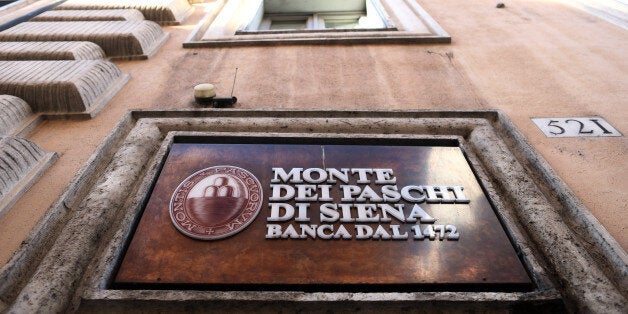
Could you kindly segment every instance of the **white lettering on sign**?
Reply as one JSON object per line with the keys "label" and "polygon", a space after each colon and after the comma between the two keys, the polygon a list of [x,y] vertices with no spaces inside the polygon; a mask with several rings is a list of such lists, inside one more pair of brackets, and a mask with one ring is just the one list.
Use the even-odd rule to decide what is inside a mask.
{"label": "white lettering on sign", "polygon": [[572,117],[570,118],[533,118],[532,120],[541,130],[547,137],[615,137],[623,135],[601,117]]}
{"label": "white lettering on sign", "polygon": [[[368,168],[293,168],[288,170],[277,167],[272,169],[273,173],[270,186],[269,210],[266,239],[348,239],[405,240],[411,238],[415,240],[458,240],[460,236],[455,225],[434,225],[437,220],[422,208],[420,204],[467,204],[471,201],[464,195],[464,187],[456,185],[418,185],[396,186],[397,180],[392,169]],[[307,224],[312,216],[319,218],[321,225]],[[338,201],[331,197],[333,191],[337,191],[341,197]],[[402,224],[412,224],[407,231],[401,230]],[[318,203],[318,208],[314,208],[313,202]],[[356,224],[352,226],[344,226],[348,223]],[[294,226],[291,222],[300,223]]]}

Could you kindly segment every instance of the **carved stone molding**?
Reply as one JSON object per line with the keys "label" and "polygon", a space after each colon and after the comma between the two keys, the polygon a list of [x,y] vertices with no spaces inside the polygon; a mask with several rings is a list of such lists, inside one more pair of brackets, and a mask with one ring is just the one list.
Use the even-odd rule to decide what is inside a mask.
{"label": "carved stone molding", "polygon": [[157,24],[151,21],[74,21],[70,22],[24,22],[0,33],[0,41],[90,41],[100,46],[107,56],[116,59],[145,59],[151,56],[164,44],[168,37]]}
{"label": "carved stone molding", "polygon": [[52,115],[70,115],[91,117],[103,107],[127,81],[129,76],[122,73],[116,65],[108,61],[94,60],[81,60],[79,61],[0,61],[0,92],[16,96],[25,100],[31,107],[34,112]]}
{"label": "carved stone molding", "polygon": [[19,198],[43,173],[57,158],[56,153],[47,153],[42,150],[34,143],[22,138],[2,136],[0,140],[0,174],[0,216],[4,214]]}
{"label": "carved stone molding", "polygon": [[101,1],[85,0],[69,0],[56,7],[56,10],[87,10],[110,9],[136,9],[142,12],[145,18],[163,25],[177,25],[184,21],[193,11],[193,7],[185,0],[137,0],[133,1],[117,0],[105,0]]}

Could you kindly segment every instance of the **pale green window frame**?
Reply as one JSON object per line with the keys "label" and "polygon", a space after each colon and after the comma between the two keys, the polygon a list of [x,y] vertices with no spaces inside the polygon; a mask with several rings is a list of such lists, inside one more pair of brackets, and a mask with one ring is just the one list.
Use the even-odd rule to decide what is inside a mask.
{"label": "pale green window frame", "polygon": [[320,13],[296,15],[272,14],[265,15],[258,27],[258,31],[277,30],[312,30],[335,29],[367,29],[369,28],[364,21],[366,18],[366,14],[359,12],[345,12],[341,13]]}
{"label": "pale green window frame", "polygon": [[368,0],[364,0],[365,11],[334,11],[332,7],[316,12],[297,12],[271,13],[265,12],[264,5],[264,1],[260,1],[259,7],[253,18],[247,25],[236,32],[236,35],[247,35],[289,32],[309,32],[332,31],[384,31],[389,30],[393,31],[397,29],[388,22],[383,13],[383,9],[379,5],[378,1]]}

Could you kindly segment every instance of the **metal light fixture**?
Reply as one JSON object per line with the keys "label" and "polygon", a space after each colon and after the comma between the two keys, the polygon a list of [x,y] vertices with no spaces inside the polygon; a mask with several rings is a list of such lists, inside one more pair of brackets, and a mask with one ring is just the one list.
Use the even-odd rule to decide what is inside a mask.
{"label": "metal light fixture", "polygon": [[211,106],[215,108],[228,108],[232,107],[237,102],[237,98],[233,95],[233,91],[235,84],[237,73],[238,68],[236,68],[235,71],[233,84],[230,97],[216,97],[216,89],[214,85],[209,83],[198,84],[194,88],[194,96],[197,103],[202,106]]}

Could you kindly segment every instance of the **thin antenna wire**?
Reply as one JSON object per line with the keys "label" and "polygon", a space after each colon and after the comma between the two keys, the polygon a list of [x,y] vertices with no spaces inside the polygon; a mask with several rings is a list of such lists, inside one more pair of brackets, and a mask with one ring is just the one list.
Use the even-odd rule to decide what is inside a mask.
{"label": "thin antenna wire", "polygon": [[233,97],[233,93],[236,81],[237,74],[238,68],[237,66],[235,69],[235,71],[234,78],[230,96]]}

